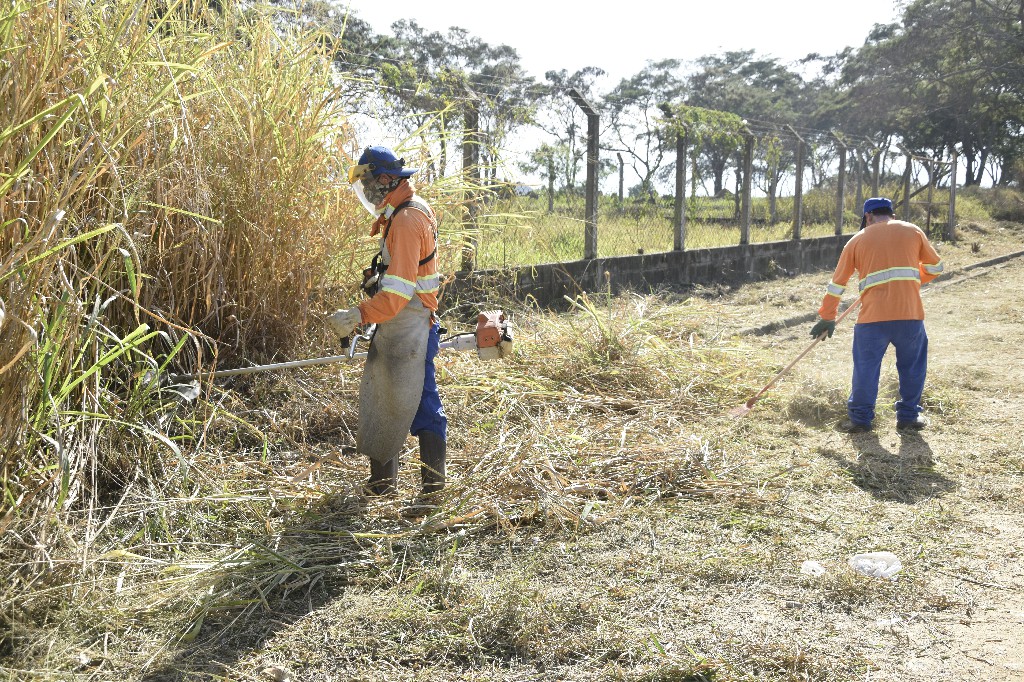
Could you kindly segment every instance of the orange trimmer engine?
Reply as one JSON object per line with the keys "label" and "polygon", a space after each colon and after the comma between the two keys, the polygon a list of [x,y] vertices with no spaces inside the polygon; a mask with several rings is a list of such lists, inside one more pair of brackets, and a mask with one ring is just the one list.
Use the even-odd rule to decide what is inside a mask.
{"label": "orange trimmer engine", "polygon": [[482,360],[500,359],[511,355],[513,348],[512,334],[505,314],[500,310],[481,312],[478,316],[477,326],[475,335],[478,357]]}

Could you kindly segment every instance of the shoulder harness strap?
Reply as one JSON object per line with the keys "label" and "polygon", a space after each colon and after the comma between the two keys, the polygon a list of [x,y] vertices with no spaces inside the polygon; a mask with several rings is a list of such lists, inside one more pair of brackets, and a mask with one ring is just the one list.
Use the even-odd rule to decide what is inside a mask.
{"label": "shoulder harness strap", "polygon": [[[382,239],[386,240],[393,220],[396,214],[401,210],[408,207],[416,209],[423,213],[433,220],[434,217],[428,206],[423,202],[415,200],[410,200],[400,204],[395,208],[387,222],[384,230]],[[436,255],[436,242],[437,236],[435,232],[435,249],[427,256],[418,262],[418,266],[423,266],[433,260]]]}

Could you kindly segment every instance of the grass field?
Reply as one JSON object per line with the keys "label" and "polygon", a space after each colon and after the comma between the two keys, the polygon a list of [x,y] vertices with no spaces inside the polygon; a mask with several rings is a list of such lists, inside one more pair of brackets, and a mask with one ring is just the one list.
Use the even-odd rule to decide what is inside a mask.
{"label": "grass field", "polygon": [[[47,537],[46,571],[15,573],[8,603],[6,675],[10,680],[257,680],[290,677],[297,680],[830,680],[1015,679],[1021,641],[1013,619],[1023,578],[1014,557],[1022,528],[1020,439],[1012,425],[1018,404],[1020,316],[1014,312],[1021,265],[1014,264],[927,293],[934,366],[925,399],[934,426],[921,437],[899,438],[884,421],[870,438],[840,436],[830,429],[842,415],[848,372],[848,330],[841,329],[739,423],[725,416],[808,342],[804,325],[765,338],[733,336],[738,330],[812,311],[821,299],[822,276],[768,281],[732,291],[584,300],[573,315],[514,308],[519,350],[510,362],[486,364],[464,356],[443,357],[439,382],[451,421],[451,483],[439,513],[415,522],[400,513],[418,484],[413,449],[407,453],[398,497],[374,501],[358,494],[366,461],[350,454],[358,366],[328,367],[257,377],[213,387],[196,412],[206,438],[179,457],[157,456],[161,487],[131,486],[121,499],[71,515]],[[975,225],[959,243],[936,245],[953,269],[1020,248],[1020,227]],[[881,549],[897,552],[906,567],[895,582],[861,577],[844,566],[848,554]],[[799,573],[808,558],[828,571],[818,578]],[[892,367],[885,365],[883,397],[892,391]],[[955,321],[969,314],[979,322],[967,331]]]}
{"label": "grass field", "polygon": [[[583,198],[560,195],[549,212],[546,197],[521,197],[514,200],[485,203],[477,221],[479,227],[477,261],[479,268],[509,267],[578,260],[584,255],[585,211]],[[675,247],[672,198],[663,199],[656,205],[628,200],[622,207],[614,197],[602,197],[598,217],[598,256],[605,257],[669,251]],[[688,249],[708,248],[740,244],[741,231],[733,200],[705,198],[688,201],[684,247]],[[775,224],[770,222],[767,198],[754,198],[752,205],[749,244],[793,239],[793,197],[779,198]],[[835,234],[834,196],[820,191],[805,197],[801,237],[810,238]],[[844,234],[859,230],[859,216],[851,206],[844,216]]]}
{"label": "grass field", "polygon": [[[368,464],[353,452],[360,365],[335,365],[193,384],[175,382],[176,372],[332,354],[339,350],[322,326],[322,313],[355,300],[335,285],[357,275],[372,244],[361,208],[341,181],[355,146],[328,41],[277,20],[280,8],[159,2],[31,3],[18,0],[0,18],[0,100],[18,105],[0,109],[0,557],[0,680],[195,680],[826,680],[984,678],[1019,672],[1020,513],[1020,264],[934,292],[936,375],[925,398],[937,422],[934,440],[902,441],[887,429],[874,440],[848,441],[829,430],[842,411],[845,352],[837,341],[823,348],[740,424],[721,415],[757,390],[807,339],[804,329],[774,339],[741,336],[740,329],[817,308],[825,276],[775,280],[738,289],[579,297],[568,314],[497,298],[472,303],[509,312],[517,333],[516,355],[486,364],[466,354],[441,357],[438,378],[451,422],[451,482],[436,513],[417,521],[402,513],[417,484],[414,442],[408,443],[398,496],[371,500],[360,492]],[[483,256],[507,264],[582,257],[579,216],[566,204],[550,220],[537,202],[482,211],[481,234],[446,221],[442,261],[450,273],[466,236],[478,236]],[[1021,195],[1003,187],[964,197],[961,240],[939,246],[952,268],[1021,249]],[[665,205],[631,211],[603,205],[601,254],[670,248]],[[869,546],[899,551],[908,567],[897,582],[872,582],[842,570],[846,553]],[[700,229],[732,213],[728,201],[695,208],[688,248],[739,240],[733,228]],[[424,188],[435,206],[456,217],[463,188],[452,178]],[[800,557],[820,558],[830,571],[817,583],[794,571]],[[751,240],[788,237],[782,225],[752,230]],[[991,643],[970,629],[975,623],[997,633]],[[444,322],[458,332],[470,316]]]}

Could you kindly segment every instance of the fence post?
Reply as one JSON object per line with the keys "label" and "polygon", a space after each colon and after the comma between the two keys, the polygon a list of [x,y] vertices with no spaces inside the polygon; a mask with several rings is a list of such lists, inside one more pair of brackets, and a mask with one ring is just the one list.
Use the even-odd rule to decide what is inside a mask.
{"label": "fence post", "polygon": [[788,130],[797,140],[795,155],[796,172],[794,198],[793,219],[793,240],[801,240],[802,222],[803,177],[805,168],[805,142],[791,125],[787,125]]}
{"label": "fence post", "polygon": [[927,211],[926,214],[926,226],[925,233],[930,235],[932,223],[932,205],[934,193],[934,186],[937,181],[936,176],[937,171],[935,161],[933,160],[928,162],[927,170],[928,180],[928,190],[926,202]]}
{"label": "fence post", "polygon": [[584,259],[593,259],[597,257],[597,240],[598,186],[597,179],[599,167],[599,139],[600,117],[598,113],[575,87],[568,91],[571,97],[587,116],[588,121],[587,140],[587,170],[585,206],[585,230]]}
{"label": "fence post", "polygon": [[956,193],[958,166],[958,157],[954,150],[952,156],[950,182],[949,203],[949,216],[948,223],[945,234],[945,238],[949,241],[954,241],[956,237],[955,226],[955,215]]}
{"label": "fence post", "polygon": [[842,235],[844,216],[847,155],[847,148],[839,136],[834,133],[831,135],[838,145],[839,153],[839,165],[837,185],[836,211],[835,224],[835,235]]}
{"label": "fence post", "polygon": [[881,148],[873,142],[870,138],[865,138],[872,149],[872,165],[871,188],[871,197],[878,197],[879,193],[881,154]]}
{"label": "fence post", "polygon": [[856,178],[855,207],[862,207],[864,199],[863,194],[863,185],[864,165],[861,152],[859,147],[853,147],[853,159]]}
{"label": "fence post", "polygon": [[478,113],[475,100],[467,96],[464,112],[463,149],[463,172],[467,178],[466,212],[463,221],[463,229],[466,235],[462,253],[462,271],[474,271],[478,244],[476,216],[477,212],[476,193],[480,184]]}
{"label": "fence post", "polygon": [[618,190],[618,201],[620,208],[623,206],[624,200],[624,161],[621,152],[617,152],[619,177]]}
{"label": "fence post", "polygon": [[906,166],[903,178],[903,189],[904,193],[903,212],[903,219],[907,221],[911,221],[911,178],[912,172],[913,156],[911,152],[905,148],[901,147],[906,155]]}
{"label": "fence post", "polygon": [[688,131],[684,124],[681,133],[677,132],[676,141],[676,162],[675,185],[674,216],[674,250],[679,251],[685,250],[686,222],[686,200],[685,191],[686,183]]}
{"label": "fence post", "polygon": [[742,199],[742,207],[740,245],[749,245],[752,207],[751,203],[752,183],[752,172],[754,141],[754,134],[744,125],[744,140]]}
{"label": "fence post", "polygon": [[548,214],[554,214],[554,202],[555,190],[554,186],[555,182],[555,167],[553,152],[548,158]]}

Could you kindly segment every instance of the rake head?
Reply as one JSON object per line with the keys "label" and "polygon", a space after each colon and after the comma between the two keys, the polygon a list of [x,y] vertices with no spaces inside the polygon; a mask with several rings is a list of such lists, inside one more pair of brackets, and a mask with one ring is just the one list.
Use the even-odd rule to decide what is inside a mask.
{"label": "rake head", "polygon": [[757,399],[756,398],[752,398],[747,401],[730,409],[727,414],[734,419],[742,418],[751,411]]}

